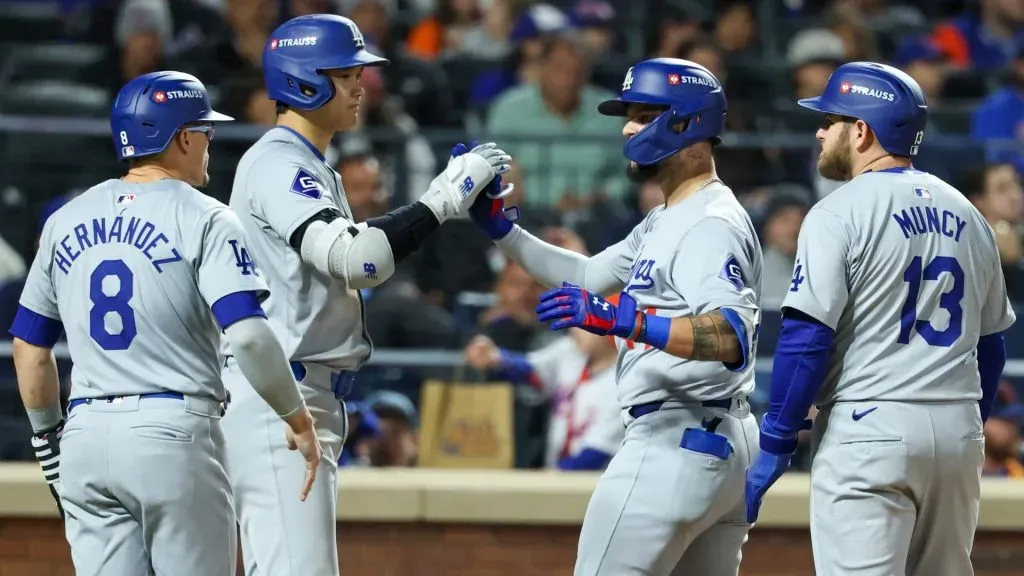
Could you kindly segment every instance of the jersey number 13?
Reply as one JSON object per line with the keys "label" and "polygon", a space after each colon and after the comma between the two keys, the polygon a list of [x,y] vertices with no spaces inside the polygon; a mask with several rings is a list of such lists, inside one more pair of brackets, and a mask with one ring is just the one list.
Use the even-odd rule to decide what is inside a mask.
{"label": "jersey number 13", "polygon": [[[903,275],[904,282],[908,284],[908,293],[901,312],[901,327],[897,342],[903,344],[909,344],[912,332],[916,331],[929,345],[939,347],[951,347],[963,334],[963,316],[962,301],[964,294],[964,273],[959,263],[955,258],[947,256],[937,256],[922,268],[922,259],[919,255],[913,259]],[[948,326],[942,330],[936,330],[929,320],[917,318],[918,301],[923,281],[938,281],[944,273],[951,274],[953,281],[952,288],[938,297],[938,307],[948,312],[949,316]]]}
{"label": "jersey number 13", "polygon": [[[92,304],[89,315],[89,329],[91,338],[105,351],[127,350],[137,335],[135,312],[129,304],[134,295],[134,274],[122,260],[105,260],[98,264],[90,276],[90,300]],[[120,319],[121,328],[119,332],[113,333],[107,328],[106,320],[111,313]],[[111,290],[111,281],[116,279],[117,285],[116,290]],[[103,290],[106,281],[108,290]]]}

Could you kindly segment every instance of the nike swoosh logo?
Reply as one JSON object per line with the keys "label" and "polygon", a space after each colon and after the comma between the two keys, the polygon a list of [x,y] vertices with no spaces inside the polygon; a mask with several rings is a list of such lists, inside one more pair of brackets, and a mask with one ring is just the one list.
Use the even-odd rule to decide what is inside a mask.
{"label": "nike swoosh logo", "polygon": [[871,408],[859,413],[855,410],[852,414],[853,421],[858,421],[869,414],[877,410],[877,407],[873,407]]}

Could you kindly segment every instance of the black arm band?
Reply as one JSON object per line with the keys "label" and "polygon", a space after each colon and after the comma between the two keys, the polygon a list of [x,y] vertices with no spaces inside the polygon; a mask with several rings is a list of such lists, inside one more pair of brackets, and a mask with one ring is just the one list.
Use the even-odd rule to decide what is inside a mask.
{"label": "black arm band", "polygon": [[337,219],[342,215],[336,210],[328,208],[319,212],[311,217],[296,229],[289,240],[289,245],[295,250],[301,254],[301,248],[305,233],[308,227],[312,222],[321,221],[329,223]]}
{"label": "black arm band", "polygon": [[367,226],[382,230],[387,238],[391,248],[394,261],[397,263],[414,252],[421,246],[428,236],[440,227],[440,223],[432,211],[424,203],[416,202],[410,205],[399,207],[378,217],[371,218],[366,220]]}

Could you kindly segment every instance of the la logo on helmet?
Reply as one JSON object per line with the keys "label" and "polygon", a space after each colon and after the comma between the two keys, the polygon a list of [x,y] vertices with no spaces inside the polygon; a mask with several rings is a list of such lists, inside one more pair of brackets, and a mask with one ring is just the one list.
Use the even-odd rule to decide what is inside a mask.
{"label": "la logo on helmet", "polygon": [[622,90],[625,91],[630,89],[633,82],[633,67],[630,67],[627,71],[622,87]]}
{"label": "la logo on helmet", "polygon": [[364,38],[359,29],[353,22],[346,22],[351,31],[355,47],[360,48],[365,48],[365,43]]}

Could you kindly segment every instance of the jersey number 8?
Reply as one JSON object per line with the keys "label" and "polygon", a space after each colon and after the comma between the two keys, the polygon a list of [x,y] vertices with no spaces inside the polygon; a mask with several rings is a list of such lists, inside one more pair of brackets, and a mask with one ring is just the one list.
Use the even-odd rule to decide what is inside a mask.
{"label": "jersey number 8", "polygon": [[[96,267],[90,277],[90,298],[92,305],[89,317],[91,338],[105,351],[127,350],[137,335],[135,312],[129,304],[134,294],[134,277],[132,272],[122,260],[104,260]],[[117,333],[111,333],[106,327],[106,318],[108,314],[116,314],[121,322],[121,330]],[[112,277],[117,279],[118,287],[111,296],[104,291],[104,281]]]}
{"label": "jersey number 8", "polygon": [[[918,256],[914,258],[903,275],[904,282],[908,284],[908,293],[901,312],[901,328],[897,342],[903,344],[909,343],[912,331],[916,331],[929,345],[939,347],[951,347],[963,334],[963,311],[961,303],[964,295],[964,272],[956,259],[948,256],[937,256],[922,269],[922,258]],[[947,311],[949,315],[948,326],[942,330],[936,330],[929,320],[917,320],[917,307],[922,281],[937,281],[943,273],[951,274],[953,281],[952,288],[939,296],[938,307]]]}

